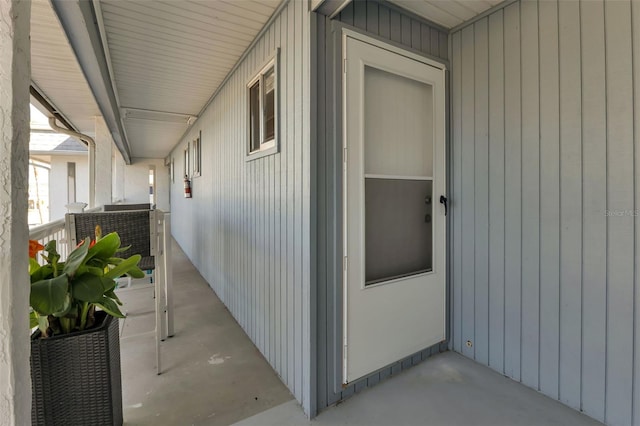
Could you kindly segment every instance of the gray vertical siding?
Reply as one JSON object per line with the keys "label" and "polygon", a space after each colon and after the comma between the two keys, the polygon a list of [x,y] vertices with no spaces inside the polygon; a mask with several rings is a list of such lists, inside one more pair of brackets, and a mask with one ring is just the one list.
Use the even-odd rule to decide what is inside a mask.
{"label": "gray vertical siding", "polygon": [[317,29],[317,113],[317,140],[315,162],[318,177],[315,196],[317,219],[316,271],[317,283],[317,409],[322,409],[348,397],[426,359],[432,355],[448,349],[446,343],[434,346],[412,355],[346,387],[342,386],[342,208],[342,110],[341,31],[344,26],[392,43],[401,48],[410,49],[446,62],[448,56],[447,33],[433,24],[403,12],[389,4],[373,0],[356,0],[345,8],[333,21],[324,16],[314,15]]}
{"label": "gray vertical siding", "polygon": [[640,118],[640,5],[631,1],[584,1],[522,0],[513,3],[451,34],[452,100],[452,216],[452,342],[453,349],[610,425],[640,425],[640,352],[637,267],[640,260],[640,229],[638,221],[640,138],[636,125]]}
{"label": "gray vertical siding", "polygon": [[448,56],[448,33],[445,29],[400,9],[391,4],[376,0],[354,0],[335,17],[335,21],[354,27],[367,33],[393,42],[410,49],[418,51],[430,56],[446,60]]}
{"label": "gray vertical siding", "polygon": [[[312,77],[310,67],[311,32],[309,11],[305,2],[290,0],[260,38],[171,155],[175,160],[176,177],[171,189],[172,219],[173,234],[188,256],[307,412],[312,413],[315,402],[315,370],[312,340],[315,334],[311,327],[313,310],[311,304],[312,291],[311,226],[311,133],[310,90]],[[278,85],[280,153],[245,162],[247,142],[247,107],[246,84],[273,53],[280,48]],[[202,135],[202,176],[192,179],[192,200],[182,197],[183,149],[200,131]]]}

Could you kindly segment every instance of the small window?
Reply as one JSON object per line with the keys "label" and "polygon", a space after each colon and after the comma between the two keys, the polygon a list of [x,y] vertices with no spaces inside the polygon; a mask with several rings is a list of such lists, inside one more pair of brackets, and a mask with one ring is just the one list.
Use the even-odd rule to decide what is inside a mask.
{"label": "small window", "polygon": [[185,179],[190,177],[190,155],[189,150],[190,152],[190,144],[187,144],[187,146],[184,151],[183,156],[184,162],[184,166],[183,170]]}
{"label": "small window", "polygon": [[201,176],[201,134],[200,132],[198,138],[193,141],[193,176],[196,177]]}
{"label": "small window", "polygon": [[67,203],[76,203],[76,162],[67,162]]}
{"label": "small window", "polygon": [[155,165],[150,165],[149,168],[149,194],[150,198],[149,199],[151,206],[154,206],[156,204],[155,195],[155,185],[156,187],[155,180],[155,169],[156,171]]}
{"label": "small window", "polygon": [[248,93],[249,134],[248,153],[251,157],[258,157],[263,156],[255,154],[269,154],[277,152],[277,69],[277,53],[247,85]]}

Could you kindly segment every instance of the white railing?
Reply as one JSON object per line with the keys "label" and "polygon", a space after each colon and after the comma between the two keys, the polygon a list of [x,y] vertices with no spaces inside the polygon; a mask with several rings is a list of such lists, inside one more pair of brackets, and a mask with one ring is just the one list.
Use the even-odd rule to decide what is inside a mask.
{"label": "white railing", "polygon": [[[156,358],[157,374],[161,374],[160,342],[174,335],[173,299],[172,280],[173,275],[171,263],[172,256],[171,251],[171,241],[170,212],[156,210],[151,213],[153,230],[152,235],[152,254],[156,259],[156,275],[154,280],[155,292],[156,330]],[[52,240],[57,240],[57,250],[63,261],[67,258],[69,251],[66,232],[65,218],[34,227],[30,229],[30,239],[35,240],[44,245]],[[84,212],[97,212],[103,210],[102,206],[86,210]],[[40,256],[39,262],[44,262]]]}
{"label": "white railing", "polygon": [[[68,254],[68,249],[66,236],[65,221],[64,218],[51,222],[31,228],[29,234],[30,240],[37,240],[40,244],[45,245],[52,240],[56,240],[57,242],[56,248],[62,259],[66,259]],[[41,263],[45,261],[39,256],[35,258]]]}
{"label": "white railing", "polygon": [[[29,239],[38,241],[41,245],[45,245],[52,240],[57,240],[56,248],[61,257],[60,258],[64,261],[67,257],[69,252],[65,226],[65,219],[63,218],[51,222],[36,226],[30,229],[29,234]],[[99,206],[90,209],[86,209],[85,212],[95,212],[102,211],[103,207]],[[45,261],[38,256],[37,259],[41,263]]]}

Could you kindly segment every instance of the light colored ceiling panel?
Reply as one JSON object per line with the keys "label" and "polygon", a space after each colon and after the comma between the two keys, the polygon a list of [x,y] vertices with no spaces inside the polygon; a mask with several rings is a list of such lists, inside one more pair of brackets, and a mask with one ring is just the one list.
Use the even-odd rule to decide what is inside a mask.
{"label": "light colored ceiling panel", "polygon": [[167,146],[173,147],[178,139],[182,136],[187,129],[187,123],[164,122],[144,119],[124,119],[127,130],[128,139],[138,142],[131,145],[131,151],[132,157],[149,158],[164,158],[168,155]]}
{"label": "light colored ceiling panel", "polygon": [[51,7],[49,0],[31,0],[31,43],[32,81],[66,118],[83,133],[95,134],[95,124],[94,117],[101,114],[57,17]]}
{"label": "light colored ceiling panel", "polygon": [[98,13],[101,29],[106,40],[110,65],[121,111],[125,116],[127,110],[150,110],[158,113],[153,120],[123,119],[133,157],[165,157],[178,141],[188,125],[162,121],[170,116],[162,113],[196,117],[280,4],[282,0],[210,0],[194,1],[100,0]]}
{"label": "light colored ceiling panel", "polygon": [[426,19],[448,28],[452,28],[465,22],[473,18],[479,14],[502,2],[504,0],[388,0],[391,2]]}

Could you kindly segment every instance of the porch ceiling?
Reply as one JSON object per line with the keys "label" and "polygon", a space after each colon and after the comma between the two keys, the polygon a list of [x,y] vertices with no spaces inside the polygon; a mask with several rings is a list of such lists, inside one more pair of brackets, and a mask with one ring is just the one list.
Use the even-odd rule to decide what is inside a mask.
{"label": "porch ceiling", "polygon": [[234,1],[210,0],[188,2],[132,0],[125,2],[117,0],[94,1],[98,23],[106,41],[105,52],[120,111],[133,156],[160,158],[165,157],[204,108],[209,99],[274,12],[282,0],[238,0]]}
{"label": "porch ceiling", "polygon": [[49,0],[32,0],[31,7],[31,53],[32,81],[38,89],[78,131],[93,135],[95,131],[95,124],[94,117],[101,115],[99,108],[85,79],[69,44],[64,31],[52,8]]}
{"label": "porch ceiling", "polygon": [[450,29],[459,25],[471,19],[503,1],[504,0],[388,0],[395,4],[424,18]]}
{"label": "porch ceiling", "polygon": [[[107,114],[106,119],[119,147],[130,152],[132,157],[164,158],[205,107],[210,98],[283,0],[198,0],[194,1],[102,0],[85,1],[33,0],[32,13],[32,81],[79,131],[91,134],[95,131],[94,116]],[[398,6],[446,27],[451,28],[482,13],[503,0],[389,0]],[[88,56],[83,48],[92,45],[95,49]],[[101,75],[103,83],[96,83],[96,77]],[[85,29],[79,19],[86,20]],[[70,44],[68,34],[73,34]]]}

